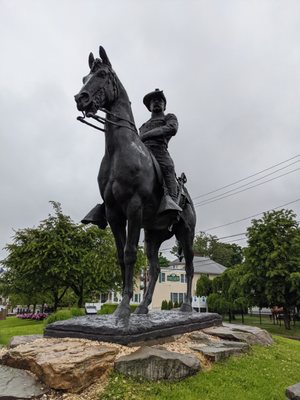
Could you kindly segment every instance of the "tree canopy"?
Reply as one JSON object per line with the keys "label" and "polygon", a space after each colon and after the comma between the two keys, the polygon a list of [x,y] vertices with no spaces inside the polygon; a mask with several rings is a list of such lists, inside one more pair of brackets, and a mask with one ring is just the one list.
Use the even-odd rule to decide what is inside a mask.
{"label": "tree canopy", "polygon": [[[81,224],[75,224],[70,217],[63,214],[60,203],[51,202],[54,210],[54,215],[50,215],[36,227],[17,230],[13,238],[13,243],[6,246],[9,255],[1,262],[6,271],[1,278],[1,282],[4,294],[21,296],[26,305],[35,302],[49,301],[56,307],[68,289],[72,289],[77,298],[78,306],[82,306],[85,298],[91,299],[94,295],[111,290],[120,290],[121,284],[121,273],[117,262],[115,245],[113,236],[109,228],[102,230],[94,226],[88,227]],[[145,263],[145,257],[143,251],[139,248],[138,257],[135,269],[137,273]]]}
{"label": "tree canopy", "polygon": [[159,264],[161,268],[165,268],[169,266],[170,262],[167,258],[160,253],[159,252],[159,257],[158,255],[159,260]]}
{"label": "tree canopy", "polygon": [[243,251],[241,247],[235,244],[226,243],[220,242],[216,236],[213,236],[202,232],[196,236],[194,240],[194,246],[193,246],[195,254],[197,254],[204,257],[208,257],[214,261],[228,268],[237,264],[241,263],[243,259]]}
{"label": "tree canopy", "polygon": [[210,280],[208,276],[204,275],[201,275],[196,284],[196,295],[199,296],[207,296],[212,293],[212,280]]}
{"label": "tree canopy", "polygon": [[228,313],[230,322],[235,312],[241,312],[243,317],[244,312],[248,306],[248,299],[244,291],[244,286],[243,282],[244,270],[243,265],[236,265],[235,267],[229,268],[225,271],[219,276],[215,278],[212,282],[212,293],[208,297],[207,302],[210,309],[223,314]]}
{"label": "tree canopy", "polygon": [[247,229],[248,246],[245,252],[245,270],[248,286],[252,288],[252,302],[260,307],[265,306],[274,306],[283,307],[286,315],[291,307],[299,306],[300,278],[300,230],[294,214],[291,210],[285,210],[281,210],[264,213],[262,218],[253,220],[251,226]]}

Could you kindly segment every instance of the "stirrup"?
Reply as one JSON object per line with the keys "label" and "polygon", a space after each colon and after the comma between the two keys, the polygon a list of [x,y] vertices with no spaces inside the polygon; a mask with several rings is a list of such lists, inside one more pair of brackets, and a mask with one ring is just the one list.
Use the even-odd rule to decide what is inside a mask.
{"label": "stirrup", "polygon": [[182,212],[182,208],[176,204],[174,200],[172,199],[170,195],[167,194],[163,196],[158,210],[158,214],[159,214],[170,211]]}

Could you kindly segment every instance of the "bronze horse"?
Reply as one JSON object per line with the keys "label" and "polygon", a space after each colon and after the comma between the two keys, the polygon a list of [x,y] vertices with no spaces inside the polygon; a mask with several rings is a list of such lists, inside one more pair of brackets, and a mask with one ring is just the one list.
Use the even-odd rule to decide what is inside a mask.
{"label": "bronze horse", "polygon": [[[114,235],[123,282],[122,300],[115,312],[116,317],[127,317],[130,313],[129,303],[133,293],[133,273],[136,260],[140,231],[144,227],[145,236],[146,252],[149,263],[149,283],[143,300],[136,310],[137,314],[146,314],[153,295],[155,286],[160,270],[158,255],[161,244],[175,235],[185,257],[187,281],[187,291],[180,311],[192,311],[191,302],[192,279],[194,274],[192,245],[194,237],[196,218],[195,210],[188,194],[185,190],[187,200],[179,220],[173,224],[170,232],[170,220],[166,215],[158,218],[157,213],[163,194],[163,189],[153,161],[153,157],[140,139],[136,129],[129,99],[125,89],[113,70],[104,48],[100,46],[100,58],[95,58],[91,52],[89,58],[90,73],[83,80],[83,87],[75,97],[78,110],[83,112],[84,118],[80,117],[81,121],[90,124],[86,121],[85,117],[91,117],[104,124],[104,129],[97,128],[105,132],[105,154],[101,163],[98,180],[101,195],[105,203],[106,217]],[[96,115],[98,109],[106,113],[105,119]]]}

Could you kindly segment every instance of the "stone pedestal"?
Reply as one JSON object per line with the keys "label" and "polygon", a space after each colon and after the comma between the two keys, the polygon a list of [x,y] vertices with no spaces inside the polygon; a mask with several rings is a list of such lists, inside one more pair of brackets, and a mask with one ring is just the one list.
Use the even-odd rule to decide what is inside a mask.
{"label": "stone pedestal", "polygon": [[169,336],[180,334],[214,326],[218,326],[222,324],[222,319],[220,315],[213,313],[204,313],[173,311],[153,311],[146,315],[140,315],[132,314],[128,319],[119,319],[111,315],[102,315],[78,317],[63,321],[58,321],[47,326],[45,332],[45,337],[50,337],[63,338],[67,337],[74,338],[81,338],[122,344],[124,345],[162,338]]}

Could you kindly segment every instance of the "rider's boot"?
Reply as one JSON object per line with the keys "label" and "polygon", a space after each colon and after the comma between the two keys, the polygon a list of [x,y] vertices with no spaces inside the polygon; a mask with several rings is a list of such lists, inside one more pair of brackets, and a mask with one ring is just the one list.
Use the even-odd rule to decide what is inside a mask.
{"label": "rider's boot", "polygon": [[158,212],[158,214],[159,214],[170,211],[181,212],[182,212],[182,208],[177,204],[176,203],[168,193],[165,193],[163,197],[162,198]]}
{"label": "rider's boot", "polygon": [[91,223],[98,226],[101,229],[105,229],[108,224],[107,222],[105,210],[105,204],[103,203],[102,204],[98,204],[80,221],[84,224],[88,224]]}
{"label": "rider's boot", "polygon": [[179,205],[179,201],[180,199],[178,195],[176,177],[174,172],[172,171],[168,170],[164,171],[164,195],[161,201],[160,208],[159,206],[158,214],[169,211],[177,212],[177,216],[181,211],[182,213],[182,209]]}

